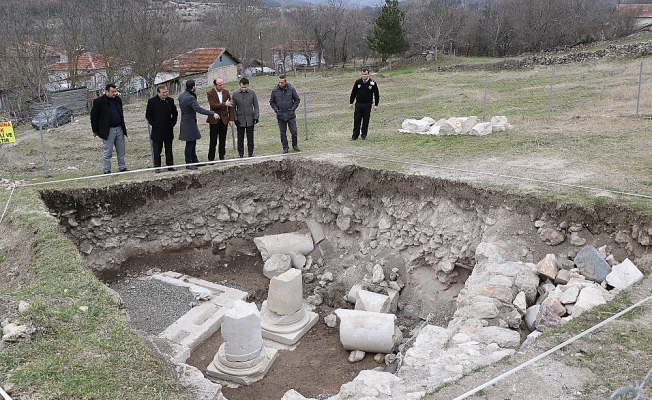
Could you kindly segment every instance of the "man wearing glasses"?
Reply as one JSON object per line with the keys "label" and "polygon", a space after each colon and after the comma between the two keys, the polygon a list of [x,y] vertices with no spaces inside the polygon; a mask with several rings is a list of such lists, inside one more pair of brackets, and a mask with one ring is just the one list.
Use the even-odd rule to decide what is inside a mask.
{"label": "man wearing glasses", "polygon": [[207,98],[210,110],[220,115],[220,119],[216,119],[212,116],[208,116],[207,120],[210,130],[210,136],[208,156],[208,161],[215,161],[216,145],[218,148],[218,154],[219,160],[225,160],[225,146],[228,126],[233,126],[234,122],[234,113],[230,93],[227,89],[224,88],[224,83],[223,79],[219,77],[213,80],[213,88],[207,92]]}

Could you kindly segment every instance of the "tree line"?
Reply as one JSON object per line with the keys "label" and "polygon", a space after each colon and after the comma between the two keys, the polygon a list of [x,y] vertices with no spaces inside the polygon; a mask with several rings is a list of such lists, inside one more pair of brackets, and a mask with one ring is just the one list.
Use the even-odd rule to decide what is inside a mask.
{"label": "tree line", "polygon": [[[47,81],[47,66],[52,64],[51,49],[63,50],[68,61],[68,82],[70,88],[78,86],[79,74],[76,61],[85,50],[99,54],[106,64],[107,79],[118,83],[132,76],[140,76],[151,87],[164,61],[197,47],[225,47],[248,67],[255,63],[270,64],[272,47],[294,40],[313,41],[326,60],[326,67],[343,66],[354,58],[365,63],[371,57],[381,57],[384,62],[391,53],[403,56],[429,52],[435,56],[443,51],[470,56],[507,56],[530,52],[538,52],[624,36],[634,31],[634,17],[617,12],[613,3],[607,0],[497,0],[477,2],[466,0],[387,0],[382,7],[363,7],[351,5],[347,0],[323,0],[319,4],[288,8],[268,5],[262,0],[230,0],[213,3],[198,18],[188,19],[180,5],[161,0],[3,0],[0,9],[0,89],[16,88],[37,99],[43,95]],[[124,68],[124,61],[130,61],[130,68]]]}

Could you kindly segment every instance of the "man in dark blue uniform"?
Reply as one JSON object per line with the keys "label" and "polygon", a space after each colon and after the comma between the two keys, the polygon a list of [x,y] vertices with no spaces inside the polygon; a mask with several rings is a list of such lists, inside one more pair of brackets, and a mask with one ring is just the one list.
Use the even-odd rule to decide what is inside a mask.
{"label": "man in dark blue uniform", "polygon": [[375,81],[370,78],[369,70],[365,66],[361,73],[362,77],[356,80],[350,95],[350,109],[353,109],[355,103],[354,121],[353,134],[351,140],[357,140],[360,135],[362,140],[366,140],[368,131],[369,122],[372,106],[375,112],[378,108],[379,98],[379,91],[378,86]]}

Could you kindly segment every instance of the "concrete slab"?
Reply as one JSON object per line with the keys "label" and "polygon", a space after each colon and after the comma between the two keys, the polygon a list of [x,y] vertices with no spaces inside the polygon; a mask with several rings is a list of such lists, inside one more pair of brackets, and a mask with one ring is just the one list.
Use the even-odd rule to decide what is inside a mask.
{"label": "concrete slab", "polygon": [[234,301],[239,300],[246,300],[248,293],[240,290],[231,288],[211,282],[174,272],[166,272],[160,275],[170,278],[174,278],[183,282],[209,289],[213,294],[213,298],[190,310],[158,335],[160,337],[182,345],[186,347],[191,351],[204,341],[214,334],[219,329],[225,314],[232,306]]}

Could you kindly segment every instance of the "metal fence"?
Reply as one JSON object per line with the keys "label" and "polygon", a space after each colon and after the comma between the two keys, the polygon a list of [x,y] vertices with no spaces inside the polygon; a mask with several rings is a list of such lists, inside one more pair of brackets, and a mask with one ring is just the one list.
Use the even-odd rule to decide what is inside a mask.
{"label": "metal fence", "polygon": [[[639,59],[623,61],[585,62],[567,65],[539,66],[526,70],[474,71],[445,72],[425,71],[415,73],[410,80],[391,72],[372,73],[372,78],[378,83],[380,90],[379,110],[372,113],[372,121],[379,117],[382,124],[392,124],[399,128],[403,119],[428,117],[438,120],[453,117],[475,116],[484,121],[488,121],[494,116],[506,116],[508,120],[518,118],[542,120],[580,118],[578,117],[652,118],[652,63]],[[310,130],[337,129],[350,130],[350,121],[345,125],[338,125],[338,116],[348,113],[350,88],[328,87],[329,73],[325,70],[320,74],[287,76],[302,97],[302,104],[297,113],[299,129],[310,136]],[[256,88],[261,103],[261,118],[274,116],[266,104],[268,90],[255,86],[256,82],[252,81],[251,88]],[[309,91],[302,91],[302,86],[320,87]],[[351,73],[351,88],[356,77],[356,73]]]}

